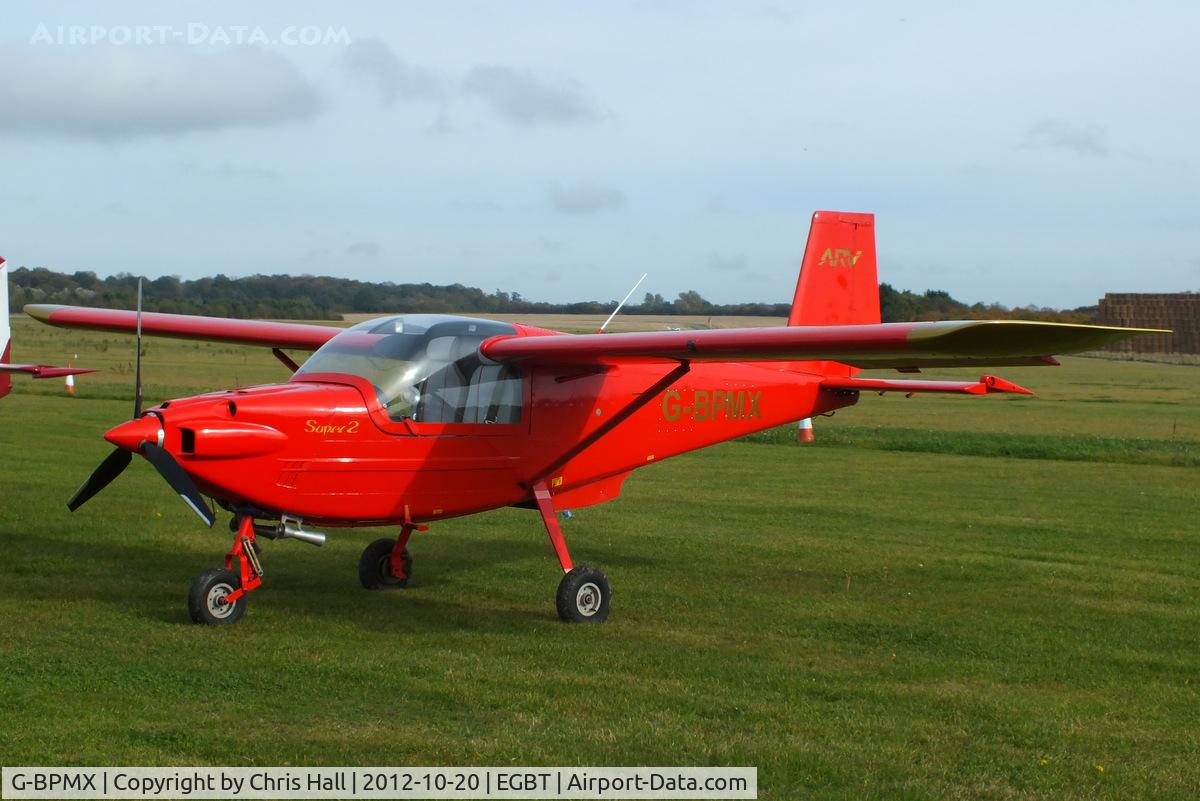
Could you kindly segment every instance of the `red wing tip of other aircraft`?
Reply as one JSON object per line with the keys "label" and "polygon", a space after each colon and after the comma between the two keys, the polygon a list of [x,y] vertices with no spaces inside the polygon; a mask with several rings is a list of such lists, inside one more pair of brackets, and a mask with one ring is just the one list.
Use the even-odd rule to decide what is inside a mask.
{"label": "red wing tip of other aircraft", "polygon": [[98,372],[94,369],[49,366],[45,365],[18,364],[0,364],[0,372],[11,373],[23,373],[28,374],[35,379],[43,379]]}

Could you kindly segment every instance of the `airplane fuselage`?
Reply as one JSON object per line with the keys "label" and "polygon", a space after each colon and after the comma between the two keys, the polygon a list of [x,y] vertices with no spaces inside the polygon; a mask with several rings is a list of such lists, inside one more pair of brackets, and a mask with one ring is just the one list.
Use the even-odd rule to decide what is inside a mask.
{"label": "airplane fuselage", "polygon": [[820,377],[779,364],[696,363],[683,368],[676,362],[650,361],[579,369],[530,368],[517,375],[521,407],[504,422],[421,421],[419,416],[394,419],[369,380],[355,375],[301,372],[286,383],[223,391],[169,401],[146,411],[161,421],[162,442],[206,494],[260,517],[287,515],[320,525],[374,525],[424,522],[531,502],[531,486],[540,479],[550,487],[556,508],[578,508],[614,499],[631,470],[689,451],[852,404],[858,395],[819,390]]}

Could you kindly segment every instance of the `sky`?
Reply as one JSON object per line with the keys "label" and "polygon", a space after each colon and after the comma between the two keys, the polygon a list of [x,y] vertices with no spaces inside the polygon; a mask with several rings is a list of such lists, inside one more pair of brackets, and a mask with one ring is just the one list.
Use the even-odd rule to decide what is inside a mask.
{"label": "sky", "polygon": [[1107,291],[1195,291],[1200,289],[1200,46],[1200,6],[1190,3],[786,3],[782,2],[426,3],[207,2],[83,4],[6,0],[0,13],[0,252],[15,266],[159,275],[325,274],[374,281],[458,283],[550,301],[619,298],[646,271],[642,289],[671,298],[692,288],[716,303],[790,301],[814,209],[875,212],[880,280],[912,290],[942,289],[967,302],[1070,307],[1092,304]]}

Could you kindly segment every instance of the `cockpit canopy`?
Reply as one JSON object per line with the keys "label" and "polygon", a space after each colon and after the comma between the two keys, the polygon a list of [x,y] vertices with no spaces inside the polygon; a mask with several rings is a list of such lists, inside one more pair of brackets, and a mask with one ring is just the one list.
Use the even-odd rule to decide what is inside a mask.
{"label": "cockpit canopy", "polygon": [[341,331],[313,354],[295,374],[296,379],[319,373],[348,374],[370,381],[382,406],[393,420],[436,423],[520,423],[523,394],[519,369],[486,360],[479,355],[478,346],[493,336],[517,334],[512,326],[499,322],[446,315],[411,314],[372,319]]}

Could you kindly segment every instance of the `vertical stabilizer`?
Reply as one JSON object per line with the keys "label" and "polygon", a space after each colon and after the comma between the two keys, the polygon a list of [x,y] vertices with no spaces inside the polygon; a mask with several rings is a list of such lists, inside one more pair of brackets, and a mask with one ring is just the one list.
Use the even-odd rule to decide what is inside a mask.
{"label": "vertical stabilizer", "polygon": [[879,290],[877,272],[873,214],[829,211],[816,211],[813,216],[801,269],[788,322],[792,326],[871,324],[880,322]]}
{"label": "vertical stabilizer", "polygon": [[[813,217],[788,322],[788,326],[818,326],[874,324],[881,322],[873,214],[830,211],[816,211]],[[794,362],[796,369],[828,375],[848,376],[858,372],[856,368],[835,362]]]}

